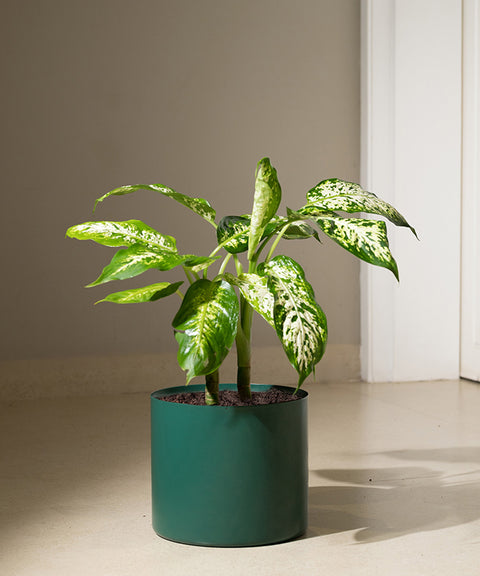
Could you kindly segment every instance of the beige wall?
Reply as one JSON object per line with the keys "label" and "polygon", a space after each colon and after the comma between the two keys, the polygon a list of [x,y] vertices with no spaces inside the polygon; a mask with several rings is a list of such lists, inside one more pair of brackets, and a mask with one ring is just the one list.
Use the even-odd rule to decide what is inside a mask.
{"label": "beige wall", "polygon": [[[22,367],[31,366],[32,387],[42,364],[47,379],[49,361],[60,380],[70,373],[66,359],[75,358],[79,381],[84,378],[81,366],[141,355],[174,354],[175,345],[170,324],[177,303],[173,298],[146,305],[116,306],[112,304],[92,305],[105,294],[128,287],[125,283],[86,290],[82,286],[94,279],[113,254],[113,250],[63,238],[67,226],[92,218],[93,199],[119,184],[158,181],[187,194],[208,198],[220,214],[250,212],[255,164],[263,156],[269,156],[278,171],[284,194],[283,208],[301,206],[307,189],[328,176],[359,180],[359,0],[201,0],[151,1],[101,0],[76,2],[61,0],[9,0],[2,2],[1,37],[2,90],[0,96],[2,116],[3,268],[0,298],[3,342],[0,351],[5,381],[17,386]],[[329,320],[331,359],[346,357],[347,365],[359,349],[359,299],[358,262],[326,238],[322,246],[309,242],[290,244],[283,250],[300,258]],[[210,252],[212,228],[167,199],[145,192],[134,197],[114,198],[102,205],[95,215],[100,219],[142,219],[162,232],[176,236],[182,252]],[[277,343],[273,332],[259,322],[254,345],[269,348]],[[163,277],[150,272],[129,286],[158,281]],[[345,377],[355,377],[359,368],[354,360]],[[176,279],[178,273],[168,273],[164,279]]]}

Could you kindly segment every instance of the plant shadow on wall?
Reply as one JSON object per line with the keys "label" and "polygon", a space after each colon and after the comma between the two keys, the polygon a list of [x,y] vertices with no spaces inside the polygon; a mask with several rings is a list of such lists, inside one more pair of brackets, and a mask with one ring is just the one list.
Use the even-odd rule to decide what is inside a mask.
{"label": "plant shadow on wall", "polygon": [[480,451],[477,447],[454,447],[443,449],[395,451],[381,454],[413,462],[418,461],[434,461],[448,463],[473,463],[475,466],[463,466],[458,473],[418,466],[356,469],[327,469],[313,471],[316,476],[345,485],[310,487],[309,492],[309,530],[306,537],[314,537],[341,532],[356,530],[354,538],[357,543],[378,542],[414,533],[438,530],[469,523],[480,519]]}

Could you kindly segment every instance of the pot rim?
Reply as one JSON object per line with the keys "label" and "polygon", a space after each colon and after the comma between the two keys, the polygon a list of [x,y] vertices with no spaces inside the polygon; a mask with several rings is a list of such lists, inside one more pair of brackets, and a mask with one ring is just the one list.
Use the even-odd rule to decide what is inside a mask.
{"label": "pot rim", "polygon": [[[287,402],[280,402],[272,404],[247,405],[233,406],[211,405],[198,405],[183,403],[177,403],[169,402],[173,406],[186,406],[197,409],[220,409],[218,408],[229,409],[233,408],[237,409],[270,408],[277,406],[304,401],[308,398],[308,392],[302,388],[297,391],[298,397],[294,400]],[[165,388],[157,390],[151,393],[151,400],[159,400],[164,402],[164,398],[170,395],[187,392],[202,392],[206,389],[204,384],[190,384]],[[289,386],[266,384],[256,384],[252,383],[251,388],[253,392],[264,391],[273,388],[294,393],[297,388]],[[219,385],[219,390],[236,390],[238,385],[231,383],[223,383]]]}

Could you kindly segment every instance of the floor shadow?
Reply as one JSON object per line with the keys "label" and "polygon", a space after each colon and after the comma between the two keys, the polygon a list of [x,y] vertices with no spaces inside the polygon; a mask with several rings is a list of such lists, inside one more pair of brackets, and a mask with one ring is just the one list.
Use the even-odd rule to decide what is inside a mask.
{"label": "floor shadow", "polygon": [[[361,469],[326,469],[314,471],[315,475],[325,480],[330,480],[340,485],[310,487],[309,493],[309,529],[305,537],[312,537],[355,530],[354,538],[357,543],[382,541],[413,533],[437,530],[469,523],[480,519],[480,469],[472,468],[465,472],[455,474],[418,466]],[[480,452],[478,448],[459,447],[455,448],[427,450],[411,450],[387,453],[392,457],[411,461],[480,462]]]}

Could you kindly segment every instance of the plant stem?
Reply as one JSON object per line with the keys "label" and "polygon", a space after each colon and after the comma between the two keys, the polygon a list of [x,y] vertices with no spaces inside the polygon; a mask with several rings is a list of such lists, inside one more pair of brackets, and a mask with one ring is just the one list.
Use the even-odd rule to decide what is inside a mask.
{"label": "plant stem", "polygon": [[240,366],[240,364],[237,368],[237,388],[240,400],[243,402],[251,398],[250,373],[250,366]]}
{"label": "plant stem", "polygon": [[251,347],[251,328],[253,313],[252,308],[242,295],[240,299],[241,304],[240,311],[240,316],[236,339],[237,359],[237,388],[240,400],[244,401],[251,398],[250,375]]}
{"label": "plant stem", "polygon": [[257,262],[260,255],[263,250],[270,240],[272,238],[273,234],[271,234],[265,238],[257,249],[254,255],[254,262]]}
{"label": "plant stem", "polygon": [[219,371],[217,370],[210,374],[206,375],[205,379],[206,381],[205,397],[205,401],[207,405],[219,405]]}
{"label": "plant stem", "polygon": [[239,277],[243,272],[243,268],[241,263],[236,253],[234,256],[234,261],[237,274]]}
{"label": "plant stem", "polygon": [[209,254],[209,258],[211,258],[217,254],[229,240],[226,241],[220,244]]}
{"label": "plant stem", "polygon": [[223,275],[224,272],[228,263],[232,256],[232,254],[228,254],[223,261],[218,273],[219,276]]}
{"label": "plant stem", "polygon": [[183,265],[183,269],[186,276],[190,284],[193,284],[195,280],[193,278],[185,265],[184,267]]}
{"label": "plant stem", "polygon": [[265,263],[268,263],[272,256],[278,244],[285,233],[290,226],[292,222],[289,222],[282,228],[272,245],[265,260]]}

